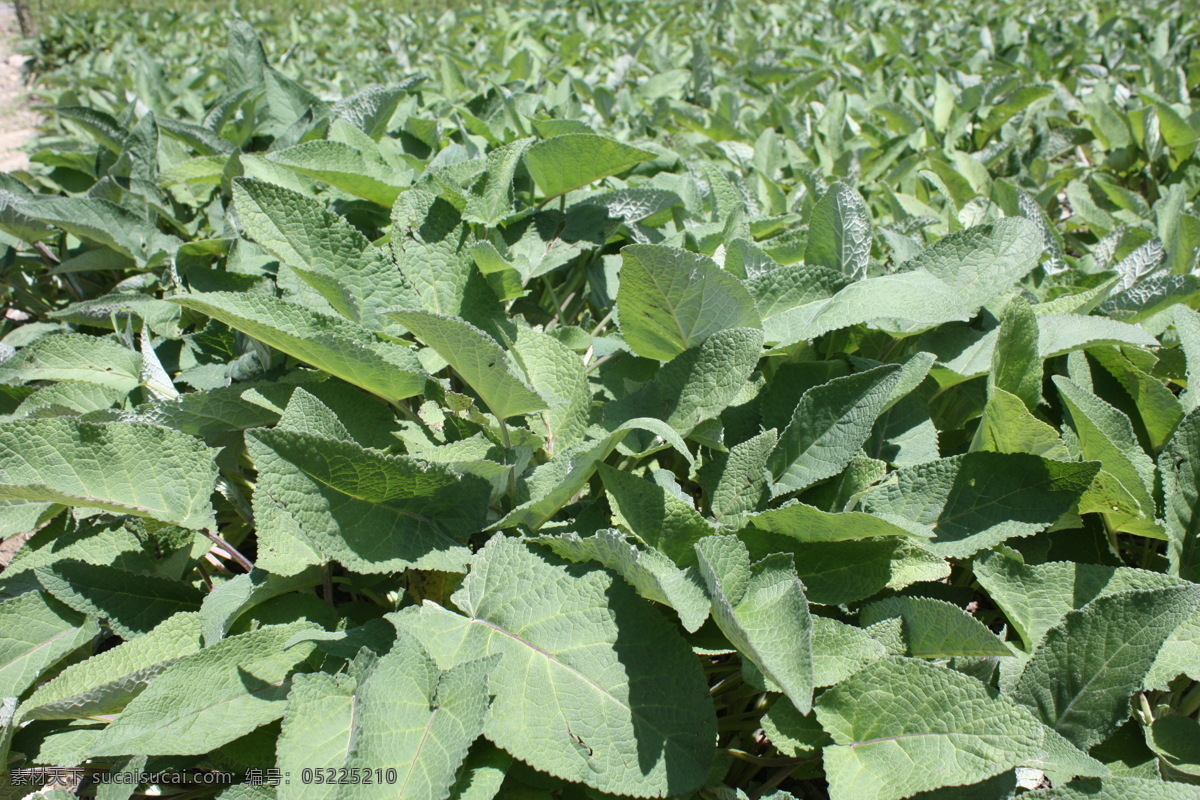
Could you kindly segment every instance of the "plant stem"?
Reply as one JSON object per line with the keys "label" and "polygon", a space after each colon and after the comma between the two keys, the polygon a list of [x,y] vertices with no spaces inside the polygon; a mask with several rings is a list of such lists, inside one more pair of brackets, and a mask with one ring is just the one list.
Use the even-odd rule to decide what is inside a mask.
{"label": "plant stem", "polygon": [[226,552],[231,558],[248,572],[254,570],[254,564],[218,534],[211,531],[205,530],[204,535]]}
{"label": "plant stem", "polygon": [[502,442],[506,452],[506,460],[510,468],[508,477],[509,489],[509,498],[514,507],[517,505],[516,494],[516,474],[510,435],[504,419],[497,415],[497,419]]}

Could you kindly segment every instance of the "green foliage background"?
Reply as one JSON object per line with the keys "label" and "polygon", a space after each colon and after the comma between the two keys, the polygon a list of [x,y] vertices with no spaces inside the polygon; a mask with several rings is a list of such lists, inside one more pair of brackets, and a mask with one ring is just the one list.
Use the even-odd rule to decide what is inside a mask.
{"label": "green foliage background", "polygon": [[[231,8],[46,7],[40,37],[28,45],[47,119],[28,170],[0,178],[0,538],[31,536],[0,576],[0,770],[83,765],[87,771],[281,770],[280,786],[163,786],[177,798],[865,798],[1200,798],[1200,414],[1200,160],[1200,30],[1188,4],[857,2],[740,4],[647,1],[502,6],[270,3]],[[93,793],[114,800],[154,788],[105,786]]]}

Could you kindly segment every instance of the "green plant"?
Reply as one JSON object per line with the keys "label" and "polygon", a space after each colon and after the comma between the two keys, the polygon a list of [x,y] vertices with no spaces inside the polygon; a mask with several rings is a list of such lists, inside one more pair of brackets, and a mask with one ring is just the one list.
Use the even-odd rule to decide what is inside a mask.
{"label": "green plant", "polygon": [[[0,344],[0,535],[32,535],[0,577],[0,720],[8,768],[53,765],[134,771],[281,769],[290,779],[261,797],[654,797],[1007,798],[1044,779],[1032,798],[1197,798],[1200,616],[1196,382],[1200,353],[1194,24],[1168,8],[1151,68],[1095,55],[1118,42],[1135,47],[1152,15],[1097,5],[1024,29],[999,7],[933,30],[919,7],[865,3],[875,28],[856,28],[836,3],[810,19],[773,4],[691,40],[653,4],[600,4],[586,11],[520,6],[499,22],[466,10],[413,24],[412,46],[449,36],[447,51],[412,58],[428,81],[321,39],[358,12],[328,11],[317,28],[263,45],[246,22],[232,21],[221,55],[187,44],[173,16],[161,31],[164,56],[99,81],[101,50],[48,48],[43,70],[59,128],[40,140],[33,171],[0,177],[4,295],[19,319]],[[130,55],[157,29],[118,22],[112,48]],[[174,796],[259,797],[259,789],[191,785]],[[281,50],[311,72],[315,93],[267,58]],[[336,102],[321,97],[354,82],[359,90]],[[187,35],[209,42],[216,17]]]}

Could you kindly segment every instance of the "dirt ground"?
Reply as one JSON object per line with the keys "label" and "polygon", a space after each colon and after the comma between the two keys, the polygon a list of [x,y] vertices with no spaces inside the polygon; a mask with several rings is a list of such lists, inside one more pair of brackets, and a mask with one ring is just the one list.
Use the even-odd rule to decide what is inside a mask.
{"label": "dirt ground", "polygon": [[28,107],[22,68],[26,57],[15,53],[15,45],[20,33],[12,4],[6,0],[0,0],[0,171],[11,171],[25,168],[28,164],[27,156],[18,149],[34,136],[38,117]]}

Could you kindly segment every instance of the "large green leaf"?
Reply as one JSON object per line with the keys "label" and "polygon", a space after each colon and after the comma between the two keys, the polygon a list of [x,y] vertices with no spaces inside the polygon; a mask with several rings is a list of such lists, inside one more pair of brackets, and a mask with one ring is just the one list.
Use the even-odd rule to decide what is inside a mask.
{"label": "large green leaf", "polygon": [[114,567],[67,560],[62,560],[36,570],[37,579],[54,597],[78,611],[103,619],[119,635],[128,640],[148,632],[172,615],[182,612],[199,610],[203,596],[199,590],[184,582],[160,576],[133,573]]}
{"label": "large green leaf", "polygon": [[476,556],[466,579],[453,599],[463,616],[428,604],[418,613],[399,617],[397,622],[421,639],[442,670],[482,655],[499,654],[501,661],[491,672],[492,711],[484,728],[485,736],[534,768],[608,792],[643,797],[685,794],[706,782],[716,743],[716,721],[699,666],[684,641],[622,581],[607,572],[568,563],[520,541],[497,534]]}
{"label": "large green leaf", "polygon": [[140,383],[142,360],[140,354],[112,339],[72,333],[61,333],[38,339],[23,348],[12,358],[0,364],[0,382],[9,383],[39,381],[77,381],[111,388],[124,394],[133,391]]}
{"label": "large green leaf", "polygon": [[282,716],[293,671],[305,671],[314,646],[304,641],[286,649],[284,645],[298,632],[310,628],[309,622],[265,627],[256,631],[229,638],[170,665],[93,740],[89,748],[93,755],[196,755],[206,753]]}
{"label": "large green leaf", "polygon": [[0,425],[0,499],[46,501],[152,518],[196,530],[216,525],[210,499],[216,479],[215,453],[198,440],[173,430],[150,425],[126,423],[86,423],[67,418],[14,421]]}
{"label": "large green leaf", "polygon": [[761,328],[762,324],[753,299],[736,277],[722,270],[709,258],[699,254],[660,245],[631,245],[622,250],[622,263],[617,301],[617,316],[622,332],[632,351],[638,355],[667,362],[684,351],[697,346],[716,332],[731,328]]}
{"label": "large green leaf", "polygon": [[274,571],[293,575],[305,566],[335,560],[357,571],[375,573],[414,567],[455,571],[464,565],[468,550],[456,539],[483,528],[490,487],[479,477],[459,474],[443,465],[424,462],[408,456],[391,456],[356,444],[311,433],[278,429],[257,429],[247,434],[247,449],[260,474],[253,501],[260,534],[260,562]]}
{"label": "large green leaf", "polygon": [[406,348],[383,341],[355,323],[325,315],[296,304],[261,295],[214,292],[174,297],[175,302],[206,315],[348,382],[357,385],[390,402],[395,402],[423,391],[425,379],[415,355]]}
{"label": "large green leaf", "polygon": [[85,718],[118,713],[158,675],[179,659],[201,650],[201,623],[198,613],[189,612],[175,615],[164,621],[150,632],[70,666],[50,681],[40,686],[21,706],[21,715],[24,720]]}
{"label": "large green leaf", "polygon": [[883,276],[867,278],[849,284],[826,296],[799,291],[789,282],[783,282],[771,275],[757,282],[764,290],[755,294],[763,311],[763,326],[768,343],[782,347],[813,339],[832,331],[863,324],[900,334],[916,333],[947,322],[967,320],[971,314],[957,294],[943,281],[923,269]]}
{"label": "large green leaf", "polygon": [[816,707],[817,717],[835,742],[824,750],[824,762],[832,800],[898,800],[922,791],[974,783],[1014,767],[1035,752],[1043,735],[1029,712],[1005,698],[993,695],[983,684],[959,672],[915,660],[897,659],[875,662],[819,698]]}
{"label": "large green leaf", "polygon": [[1100,467],[1093,462],[1057,462],[1030,455],[977,452],[898,470],[888,480],[859,496],[860,509],[904,525],[915,523],[934,534],[928,546],[935,552],[948,557],[965,557],[1011,538],[1032,535],[1052,525],[1080,499]]}
{"label": "large green leaf", "polygon": [[18,697],[37,681],[42,673],[67,655],[91,641],[99,633],[95,619],[78,613],[45,593],[32,591],[0,603],[0,697]]}
{"label": "large green leaf", "polygon": [[[233,194],[239,217],[252,238],[307,280],[347,317],[372,329],[382,327],[377,315],[380,309],[403,304],[416,294],[384,253],[375,247],[344,219],[328,212],[317,201],[273,184],[240,178],[234,183]],[[353,300],[352,304],[341,304],[341,291],[323,291],[330,280]]]}
{"label": "large green leaf", "polygon": [[1012,652],[999,638],[976,619],[950,603],[927,597],[896,596],[864,606],[859,621],[865,628],[889,619],[902,620],[902,633],[909,655],[923,658],[1012,656]]}
{"label": "large green leaf", "polygon": [[974,311],[1009,290],[1013,285],[1036,267],[1042,248],[1041,236],[1035,224],[1023,218],[1015,217],[976,226],[942,237],[905,264],[905,268],[926,270],[949,285],[968,309]]}
{"label": "large green leaf", "polygon": [[325,674],[297,676],[290,693],[278,748],[278,760],[297,772],[315,767],[369,771],[396,769],[396,784],[380,781],[318,787],[311,795],[305,790],[288,790],[283,796],[315,796],[359,800],[400,797],[415,800],[442,800],[448,796],[457,771],[471,743],[481,734],[488,707],[488,672],[496,658],[470,661],[441,673],[417,641],[401,630],[391,651],[379,658],[359,680]]}
{"label": "large green leaf", "polygon": [[1191,581],[1200,581],[1200,412],[1193,410],[1181,423],[1159,456],[1159,472],[1163,483],[1164,513],[1168,537],[1168,552],[1172,573]]}
{"label": "large green leaf", "polygon": [[1060,623],[1049,630],[1031,657],[1012,693],[1014,699],[1035,710],[1047,725],[1084,750],[1102,741],[1129,716],[1129,698],[1141,685],[1165,640],[1200,604],[1200,587],[1185,586],[1128,591],[1100,597],[1078,610],[1069,611]]}
{"label": "large green leaf", "polygon": [[1136,501],[1141,513],[1133,518],[1119,512],[1105,513],[1105,518],[1114,529],[1162,538],[1162,534],[1153,518],[1155,504],[1152,496],[1155,477],[1154,463],[1138,443],[1130,419],[1120,411],[1066,377],[1055,376],[1054,381],[1069,413],[1071,425],[1077,436],[1083,457],[1100,462],[1101,469]]}
{"label": "large green leaf", "polygon": [[647,417],[661,419],[682,435],[690,434],[699,424],[716,417],[735,399],[758,364],[762,348],[762,334],[758,329],[734,328],[715,332],[700,344],[678,354],[659,369],[654,378],[637,391],[608,404],[605,410],[605,420],[612,426],[634,418]]}

